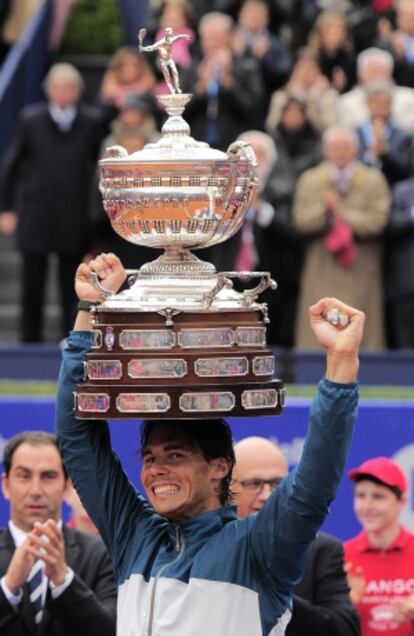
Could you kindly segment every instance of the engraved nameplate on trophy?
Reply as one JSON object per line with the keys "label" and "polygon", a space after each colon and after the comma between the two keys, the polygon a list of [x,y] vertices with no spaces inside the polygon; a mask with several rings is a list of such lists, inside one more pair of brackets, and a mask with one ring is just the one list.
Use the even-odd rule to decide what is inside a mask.
{"label": "engraved nameplate on trophy", "polygon": [[180,399],[180,409],[184,412],[198,413],[203,412],[209,412],[213,413],[222,412],[228,412],[234,409],[235,403],[235,396],[230,392],[224,391],[218,392],[193,392],[183,393]]}
{"label": "engraved nameplate on trophy", "polygon": [[86,377],[90,380],[118,380],[122,378],[122,363],[118,360],[90,360],[86,362]]}
{"label": "engraved nameplate on trophy", "polygon": [[105,413],[109,410],[110,404],[110,396],[106,393],[77,393],[76,398],[76,405],[78,410],[83,413],[91,412],[94,413]]}
{"label": "engraved nameplate on trophy", "polygon": [[125,350],[152,350],[171,349],[175,344],[175,334],[168,330],[131,330],[122,330],[119,337],[119,346]]}
{"label": "engraved nameplate on trophy", "polygon": [[120,393],[116,399],[116,408],[121,413],[142,413],[146,414],[157,413],[164,413],[170,409],[170,399],[168,395],[164,393]]}
{"label": "engraved nameplate on trophy", "polygon": [[249,369],[248,361],[246,357],[228,357],[226,358],[219,358],[199,359],[195,361],[195,374],[200,377],[227,377],[246,376]]}
{"label": "engraved nameplate on trophy", "polygon": [[145,378],[153,379],[162,378],[183,378],[187,373],[187,362],[183,359],[173,358],[175,359],[133,359],[128,364],[128,373],[129,377],[134,379]]}
{"label": "engraved nameplate on trophy", "polygon": [[253,364],[252,366],[254,375],[258,376],[269,375],[273,375],[275,370],[275,361],[273,356],[258,356],[253,359]]}
{"label": "engraved nameplate on trophy", "polygon": [[184,349],[194,348],[195,349],[201,349],[205,348],[209,349],[220,348],[229,348],[234,344],[235,340],[234,331],[229,328],[202,328],[198,329],[182,329],[178,334],[178,344]]}

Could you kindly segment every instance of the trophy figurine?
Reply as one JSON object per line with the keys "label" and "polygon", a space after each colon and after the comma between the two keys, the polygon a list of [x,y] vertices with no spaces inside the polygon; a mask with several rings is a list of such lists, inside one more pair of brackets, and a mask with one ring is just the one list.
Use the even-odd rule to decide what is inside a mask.
{"label": "trophy figurine", "polygon": [[[104,208],[116,233],[134,244],[164,249],[163,255],[129,274],[129,288],[117,294],[108,294],[95,277],[94,282],[106,300],[93,309],[94,346],[85,363],[85,381],[75,390],[76,415],[83,418],[199,418],[231,416],[273,415],[282,412],[284,401],[283,381],[274,379],[275,358],[266,345],[267,306],[257,301],[261,292],[276,285],[267,272],[217,272],[214,265],[197,258],[191,251],[223,242],[239,230],[257,184],[255,155],[250,145],[240,141],[233,142],[225,153],[191,137],[189,125],[182,116],[191,94],[182,93],[171,47],[177,36],[167,27],[164,37],[150,46],[143,46],[145,28],[139,34],[140,51],[156,51],[170,93],[157,97],[168,114],[159,140],[130,155],[122,146],[109,147],[100,163],[100,187]],[[258,279],[255,286],[240,293],[233,289],[233,279],[246,277]]]}

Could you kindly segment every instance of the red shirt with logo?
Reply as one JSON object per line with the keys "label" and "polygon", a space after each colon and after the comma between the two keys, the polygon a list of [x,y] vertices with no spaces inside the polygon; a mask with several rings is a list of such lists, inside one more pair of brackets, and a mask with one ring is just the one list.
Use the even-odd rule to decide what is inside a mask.
{"label": "red shirt with logo", "polygon": [[407,597],[414,593],[414,535],[401,528],[400,534],[393,544],[385,550],[377,548],[370,544],[365,530],[356,537],[344,543],[345,561],[352,564],[353,568],[360,566],[363,570],[366,583],[365,593],[361,602],[357,607],[361,620],[361,632],[363,636],[414,636],[414,622],[402,623],[396,623],[393,619],[391,608],[391,599]]}

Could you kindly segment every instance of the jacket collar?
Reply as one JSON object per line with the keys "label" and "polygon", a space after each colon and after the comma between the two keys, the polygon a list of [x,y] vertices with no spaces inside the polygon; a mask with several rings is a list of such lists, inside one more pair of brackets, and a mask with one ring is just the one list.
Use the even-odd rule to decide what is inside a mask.
{"label": "jacket collar", "polygon": [[235,506],[228,505],[223,507],[197,515],[178,524],[170,522],[167,523],[167,531],[172,542],[176,543],[177,532],[180,532],[183,536],[187,545],[200,541],[217,533],[228,523],[237,520],[236,510]]}
{"label": "jacket collar", "polygon": [[14,542],[12,536],[8,527],[5,527],[0,533],[0,549],[7,549],[11,551],[15,551],[15,547]]}

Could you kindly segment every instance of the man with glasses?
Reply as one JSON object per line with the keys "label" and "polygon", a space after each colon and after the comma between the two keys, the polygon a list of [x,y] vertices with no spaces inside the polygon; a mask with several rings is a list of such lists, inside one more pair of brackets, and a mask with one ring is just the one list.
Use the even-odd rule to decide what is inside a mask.
{"label": "man with glasses", "polygon": [[[286,636],[356,636],[360,633],[358,616],[350,599],[348,586],[344,569],[342,544],[332,536],[319,532],[316,538],[311,545],[308,555],[304,575],[293,595],[293,607],[292,618],[286,630]],[[235,446],[236,462],[233,473],[234,478],[233,489],[238,517],[242,519],[260,511],[270,496],[277,488],[288,472],[287,460],[281,450],[269,440],[261,437],[249,437],[241,440]]]}

